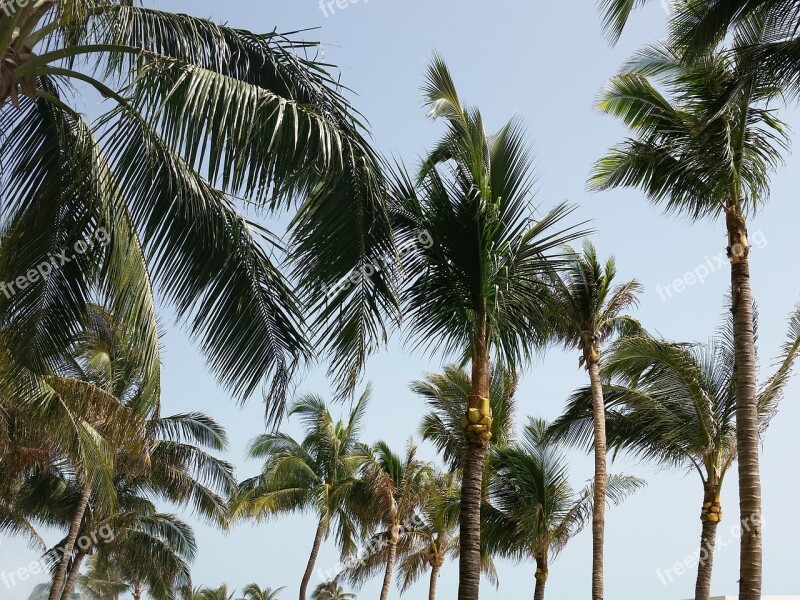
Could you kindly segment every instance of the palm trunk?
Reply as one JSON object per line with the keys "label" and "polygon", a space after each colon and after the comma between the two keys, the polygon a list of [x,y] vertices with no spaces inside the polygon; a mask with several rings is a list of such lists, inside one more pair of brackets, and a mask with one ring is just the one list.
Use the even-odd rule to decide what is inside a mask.
{"label": "palm trunk", "polygon": [[736,399],[736,416],[739,482],[741,538],[739,600],[760,600],[762,583],[762,558],[761,489],[759,459],[759,425],[758,421],[753,306],[753,298],[750,283],[749,258],[746,223],[737,205],[728,206],[726,218],[729,240],[728,252],[731,263],[731,290],[735,360],[734,380]]}
{"label": "palm trunk", "polygon": [[306,569],[300,587],[299,600],[306,600],[307,591],[318,555],[321,544],[325,533],[325,528],[321,519],[316,530],[316,533],[312,549]]}
{"label": "palm trunk", "polygon": [[141,583],[137,582],[132,593],[133,599],[134,600],[140,600],[141,598],[142,592],[142,588]]}
{"label": "palm trunk", "polygon": [[480,543],[481,525],[481,504],[483,493],[483,475],[487,444],[484,427],[480,422],[487,419],[491,430],[491,411],[488,404],[489,388],[489,362],[488,341],[484,328],[479,328],[473,350],[471,392],[468,403],[467,420],[465,425],[467,444],[464,460],[461,493],[459,583],[458,600],[478,600],[481,569]]}
{"label": "palm trunk", "polygon": [[83,550],[79,550],[74,560],[68,577],[65,584],[63,592],[61,596],[61,600],[68,600],[72,593],[79,575],[81,566],[84,558],[86,555]]}
{"label": "palm trunk", "polygon": [[389,545],[389,554],[387,559],[383,583],[380,596],[380,600],[388,600],[389,590],[390,592],[392,578],[395,565],[397,548],[397,540],[391,539]]}
{"label": "palm trunk", "polygon": [[606,500],[606,488],[607,476],[606,457],[607,453],[605,411],[603,389],[600,374],[600,353],[595,349],[587,357],[587,361],[591,385],[593,408],[594,432],[594,455],[595,463],[592,526],[593,553],[592,574],[592,600],[603,600],[604,592],[604,520]]}
{"label": "palm trunk", "polygon": [[702,526],[701,542],[695,596],[695,600],[709,600],[710,594],[717,529],[722,515],[716,486],[708,485],[706,491],[701,516]]}
{"label": "palm trunk", "polygon": [[430,577],[429,594],[429,600],[435,600],[438,581],[439,576],[440,572],[440,566],[437,564],[433,564]]}
{"label": "palm trunk", "polygon": [[87,483],[83,483],[81,495],[70,525],[68,536],[64,547],[64,551],[53,578],[48,598],[48,600],[56,600],[60,598],[64,587],[67,569],[78,537],[83,519],[87,509],[91,494],[91,486]]}
{"label": "palm trunk", "polygon": [[536,560],[537,567],[536,576],[536,582],[534,600],[544,600],[545,596],[545,590],[547,579],[549,574],[547,561],[546,557],[538,557]]}

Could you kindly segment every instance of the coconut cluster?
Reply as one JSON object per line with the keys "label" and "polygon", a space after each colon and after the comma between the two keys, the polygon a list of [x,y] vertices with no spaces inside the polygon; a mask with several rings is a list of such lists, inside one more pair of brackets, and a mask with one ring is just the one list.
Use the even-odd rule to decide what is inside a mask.
{"label": "coconut cluster", "polygon": [[462,419],[462,426],[467,433],[475,436],[487,442],[492,438],[492,431],[493,417],[489,398],[480,398],[480,408],[469,408],[466,415]]}
{"label": "coconut cluster", "polygon": [[722,511],[720,502],[717,501],[713,502],[708,502],[704,503],[701,515],[701,520],[710,522],[719,523],[722,519]]}

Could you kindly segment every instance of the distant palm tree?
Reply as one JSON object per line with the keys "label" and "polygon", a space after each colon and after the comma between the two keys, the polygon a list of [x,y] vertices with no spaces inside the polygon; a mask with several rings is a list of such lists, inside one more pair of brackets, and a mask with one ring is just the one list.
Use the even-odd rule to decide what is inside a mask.
{"label": "distant palm tree", "polygon": [[589,183],[591,189],[602,190],[623,187],[641,188],[651,202],[692,219],[724,220],[730,269],[735,346],[737,410],[737,445],[739,453],[740,519],[751,521],[753,526],[741,535],[740,600],[758,600],[761,594],[762,566],[761,489],[759,457],[759,435],[753,299],[750,270],[747,219],[764,205],[769,196],[770,177],[788,146],[787,130],[768,103],[779,98],[781,91],[767,72],[751,68],[749,50],[763,41],[764,29],[756,26],[739,28],[730,49],[706,53],[694,63],[682,61],[677,50],[663,44],[653,45],[638,53],[621,74],[612,79],[603,93],[599,108],[625,122],[633,136],[617,146],[595,164]]}
{"label": "distant palm tree", "polygon": [[345,592],[337,582],[332,581],[323,583],[316,587],[311,597],[311,600],[356,600],[356,594]]}
{"label": "distant palm tree", "polygon": [[[722,518],[721,496],[723,481],[737,457],[735,417],[736,409],[732,324],[728,321],[726,328],[707,345],[674,343],[645,336],[622,339],[607,358],[603,374],[612,382],[606,389],[609,443],[614,448],[628,451],[636,457],[655,461],[667,467],[683,467],[699,474],[703,485],[702,528],[695,600],[709,600],[717,527]],[[764,432],[776,410],[800,349],[800,306],[791,318],[787,342],[775,373],[760,387],[757,397],[760,431]],[[563,435],[568,441],[586,443],[590,438],[590,416],[585,391],[574,395],[565,413],[554,425],[554,431]],[[744,529],[750,526],[750,521],[741,523]]]}
{"label": "distant palm tree", "polygon": [[239,600],[277,600],[280,592],[285,589],[285,587],[281,587],[274,590],[268,587],[263,589],[255,583],[251,583],[244,587],[242,591],[242,596]]}
{"label": "distant palm tree", "polygon": [[233,600],[236,591],[229,592],[227,584],[224,584],[217,588],[206,587],[194,592],[194,596],[193,600]]}
{"label": "distant palm tree", "polygon": [[355,552],[359,526],[353,493],[357,480],[355,476],[365,458],[359,440],[371,392],[369,386],[353,406],[346,421],[334,421],[324,401],[316,395],[305,395],[298,399],[290,409],[289,416],[298,416],[305,427],[305,438],[299,442],[284,434],[263,434],[250,441],[248,452],[250,457],[264,459],[262,475],[241,482],[237,496],[232,502],[232,516],[264,519],[280,514],[295,512],[314,512],[317,518],[317,526],[311,553],[300,586],[299,599],[305,600],[308,588],[322,541],[334,530],[341,555],[348,556]]}
{"label": "distant palm tree", "polygon": [[[548,438],[547,422],[532,418],[526,427],[520,442],[491,451],[490,466],[492,474],[490,489],[492,504],[486,512],[486,536],[489,547],[499,555],[520,560],[534,560],[536,564],[534,600],[544,600],[550,561],[562,551],[572,537],[578,534],[591,519],[593,498],[593,484],[576,493],[568,483],[568,464],[561,444]],[[607,478],[607,500],[616,505],[645,484],[642,480],[628,476],[614,475]]]}
{"label": "distant palm tree", "polygon": [[441,569],[447,557],[458,557],[458,507],[460,488],[455,472],[435,473],[427,482],[427,493],[419,512],[420,519],[409,536],[409,542],[403,550],[398,569],[401,594],[406,592],[426,571],[430,569],[429,600],[435,600],[438,581]]}
{"label": "distant palm tree", "polygon": [[385,442],[380,441],[371,449],[365,449],[366,459],[361,470],[362,504],[362,519],[377,531],[368,542],[366,555],[352,566],[346,568],[339,576],[358,586],[382,570],[384,574],[380,600],[388,599],[398,554],[402,555],[402,548],[409,546],[418,526],[417,510],[422,506],[429,491],[428,482],[434,472],[431,465],[417,459],[417,445],[411,439],[403,456],[395,454]]}
{"label": "distant palm tree", "polygon": [[[424,400],[431,410],[423,416],[420,432],[423,440],[431,442],[436,448],[447,466],[454,470],[462,470],[466,455],[468,437],[463,425],[464,409],[472,389],[471,377],[469,372],[457,366],[446,366],[442,373],[427,373],[423,381],[413,381],[410,385],[410,389]],[[510,442],[514,434],[514,419],[516,407],[517,375],[501,365],[491,365],[489,375],[490,405],[493,417],[491,428],[492,437],[489,441],[490,445],[501,446]]]}
{"label": "distant palm tree", "polygon": [[574,254],[568,269],[553,278],[554,285],[551,303],[551,332],[569,349],[577,350],[580,354],[579,365],[586,368],[591,384],[594,412],[594,491],[592,529],[593,551],[592,582],[592,600],[603,600],[604,578],[603,570],[607,467],[604,405],[602,383],[600,375],[603,346],[613,337],[638,331],[640,325],[626,313],[638,304],[637,294],[643,289],[635,279],[615,285],[616,265],[612,257],[602,264],[593,245],[586,240],[582,254]]}
{"label": "distant palm tree", "polygon": [[[448,130],[427,157],[415,181],[402,174],[397,185],[395,215],[398,244],[409,249],[402,268],[407,277],[401,293],[410,336],[425,346],[472,362],[471,391],[464,409],[467,449],[463,464],[461,507],[459,600],[478,600],[481,569],[480,522],[481,495],[486,448],[493,432],[488,369],[493,355],[512,367],[541,347],[541,329],[545,324],[540,304],[545,289],[539,278],[556,261],[562,245],[583,234],[572,228],[558,229],[570,210],[562,204],[536,221],[531,204],[533,167],[521,123],[514,119],[492,135],[487,133],[479,110],[462,105],[444,60],[436,56],[429,67],[424,92],[430,116],[444,120]],[[424,237],[433,243],[417,243]]]}

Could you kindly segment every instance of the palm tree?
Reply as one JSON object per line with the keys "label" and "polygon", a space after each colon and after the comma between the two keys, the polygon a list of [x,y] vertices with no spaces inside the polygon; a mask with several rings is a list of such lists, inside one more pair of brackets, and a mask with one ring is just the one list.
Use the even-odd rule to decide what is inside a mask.
{"label": "palm tree", "polygon": [[638,304],[637,294],[643,289],[635,279],[613,286],[617,268],[613,257],[601,264],[593,244],[585,241],[582,254],[574,254],[569,268],[560,276],[553,277],[554,289],[550,303],[553,334],[569,349],[580,351],[579,364],[587,369],[591,385],[594,411],[594,491],[592,525],[593,554],[592,577],[592,599],[602,600],[604,587],[603,566],[607,468],[607,458],[603,390],[600,374],[603,346],[614,335],[625,335],[638,329],[640,324],[625,313]]}
{"label": "palm tree", "polygon": [[[444,367],[443,373],[427,373],[424,380],[411,382],[410,388],[414,393],[424,399],[431,410],[423,416],[420,432],[422,439],[433,444],[448,467],[454,470],[461,470],[465,459],[468,439],[463,423],[464,415],[464,407],[467,403],[472,387],[470,372],[455,365]],[[514,419],[516,408],[517,375],[501,365],[491,365],[489,374],[490,406],[493,415],[490,445],[502,446],[512,441],[514,433]]]}
{"label": "palm tree", "polygon": [[271,587],[261,588],[255,583],[250,583],[242,589],[242,598],[239,600],[278,600],[279,593],[286,587],[281,587],[273,590]]}
{"label": "palm tree", "polygon": [[[535,221],[529,204],[532,185],[531,156],[524,143],[524,129],[519,121],[512,120],[493,136],[486,133],[480,111],[462,105],[445,62],[437,55],[429,68],[424,93],[432,117],[446,121],[447,132],[425,161],[415,183],[403,174],[397,183],[395,215],[398,244],[408,248],[402,270],[408,277],[401,293],[410,333],[422,345],[472,362],[472,387],[464,413],[468,441],[463,470],[461,507],[459,600],[478,600],[480,579],[480,504],[486,447],[493,433],[489,383],[489,364],[493,353],[512,368],[539,347],[538,333],[544,323],[540,302],[545,288],[538,277],[553,264],[560,245],[582,234],[572,229],[557,229],[569,211],[563,204]],[[424,235],[433,241],[429,244],[414,243]]]}
{"label": "palm tree", "polygon": [[[568,482],[568,466],[561,443],[549,440],[546,421],[531,418],[525,429],[520,442],[493,450],[490,458],[492,507],[486,518],[487,541],[492,550],[502,556],[519,560],[534,560],[536,564],[534,600],[544,600],[550,562],[562,551],[572,537],[581,531],[591,517],[594,498],[593,483],[576,493]],[[642,480],[629,476],[613,475],[607,478],[607,500],[617,506],[628,495],[644,485]]]}
{"label": "palm tree", "polygon": [[[739,456],[740,519],[754,524],[741,538],[740,597],[744,600],[756,600],[760,596],[762,563],[761,498],[753,303],[750,275],[747,217],[766,202],[769,192],[769,175],[781,159],[780,152],[788,146],[784,125],[766,105],[780,92],[767,73],[750,69],[746,50],[761,41],[762,28],[747,27],[738,30],[733,49],[722,53],[710,52],[694,63],[682,63],[675,51],[664,45],[652,46],[636,55],[625,72],[610,81],[599,104],[602,110],[623,120],[635,136],[616,147],[595,165],[589,184],[591,189],[608,189],[621,186],[640,187],[652,202],[663,206],[667,212],[679,212],[693,219],[724,217],[728,239],[727,250],[731,266],[731,290],[734,325],[737,408],[736,425]],[[647,77],[651,76],[670,93],[663,96]]]}
{"label": "palm tree", "polygon": [[433,474],[432,466],[417,459],[417,445],[411,439],[403,456],[394,453],[385,442],[380,441],[370,450],[366,452],[367,458],[362,467],[361,479],[363,512],[361,517],[370,527],[379,529],[371,537],[367,544],[368,552],[363,558],[346,568],[341,575],[358,586],[381,570],[385,572],[379,600],[387,600],[398,556],[403,554],[403,549],[411,545],[413,536],[417,535],[418,521],[417,510],[422,506],[429,491],[428,481]]}
{"label": "palm tree", "polygon": [[205,587],[195,592],[193,600],[233,600],[235,595],[235,591],[228,592],[228,588],[226,583],[217,588]]}
{"label": "palm tree", "polygon": [[[609,442],[612,447],[628,451],[637,457],[655,461],[665,466],[698,471],[703,485],[701,545],[695,600],[709,600],[717,528],[722,518],[721,496],[723,482],[737,455],[735,416],[736,412],[734,349],[732,325],[729,319],[720,334],[706,345],[674,343],[644,335],[621,340],[608,358],[603,372],[610,382],[606,395],[609,414]],[[800,349],[800,308],[791,316],[788,336],[775,373],[761,385],[758,394],[759,427],[763,434],[774,415]],[[572,442],[585,443],[588,438],[590,420],[584,391],[574,395],[564,415],[554,424],[553,431]],[[751,525],[743,522],[744,530]]]}
{"label": "palm tree", "polygon": [[398,566],[401,588],[401,593],[405,593],[426,571],[430,569],[429,600],[435,600],[438,581],[441,569],[447,557],[456,557],[458,552],[458,507],[460,488],[456,475],[451,471],[446,473],[436,472],[427,483],[427,494],[418,514],[421,519],[409,536],[410,546],[404,550]]}
{"label": "palm tree", "polygon": [[263,519],[279,514],[314,511],[317,518],[317,526],[311,553],[300,586],[300,600],[305,600],[308,588],[322,541],[335,529],[337,543],[342,554],[348,556],[356,551],[356,537],[359,531],[359,523],[353,498],[353,489],[357,483],[356,474],[364,459],[359,440],[371,392],[369,386],[353,406],[346,421],[335,421],[321,398],[314,395],[305,395],[298,399],[290,409],[289,416],[298,415],[305,426],[305,438],[299,442],[284,434],[263,434],[251,441],[248,451],[249,457],[265,459],[261,475],[241,482],[238,496],[231,502],[233,516]]}
{"label": "palm tree", "polygon": [[[261,35],[185,15],[142,7],[128,0],[50,0],[38,2],[6,2],[0,9],[0,187],[3,191],[0,281],[14,282],[21,275],[41,269],[25,286],[4,287],[0,296],[0,328],[12,325],[14,354],[27,355],[43,348],[67,346],[96,288],[108,298],[116,318],[140,332],[137,342],[155,370],[158,341],[153,286],[160,290],[198,341],[213,371],[242,399],[270,380],[270,417],[279,418],[292,371],[312,354],[305,318],[311,313],[316,347],[334,355],[334,373],[346,388],[355,381],[369,350],[381,340],[381,321],[394,305],[392,286],[382,271],[329,298],[319,292],[321,285],[332,285],[361,265],[393,251],[381,160],[366,142],[361,119],[327,65],[308,56],[319,46],[275,32]],[[276,236],[248,220],[234,199],[241,197],[273,214],[296,207],[285,249]],[[98,119],[90,122],[70,104],[74,82],[93,88],[110,108]],[[274,253],[289,257],[295,287],[273,261]]]}
{"label": "palm tree", "polygon": [[356,600],[356,594],[345,592],[336,581],[331,581],[320,584],[312,593],[311,600]]}
{"label": "palm tree", "polygon": [[[43,518],[50,524],[67,527],[69,533],[59,545],[60,554],[53,556],[54,571],[48,599],[56,600],[64,594],[67,572],[76,551],[76,545],[85,516],[90,508],[111,515],[118,502],[115,480],[116,460],[123,455],[131,465],[146,463],[147,449],[142,437],[148,420],[158,406],[158,387],[140,354],[130,343],[131,331],[121,326],[107,311],[92,305],[82,329],[73,339],[67,355],[48,355],[49,372],[38,372],[35,364],[20,361],[4,346],[6,361],[3,365],[0,386],[12,401],[9,416],[22,417],[22,421],[6,427],[6,452],[0,458],[9,468],[13,503],[17,504],[18,512],[34,520]],[[33,484],[42,479],[59,483],[51,490]],[[59,490],[62,495],[60,502],[52,502],[53,490]]]}

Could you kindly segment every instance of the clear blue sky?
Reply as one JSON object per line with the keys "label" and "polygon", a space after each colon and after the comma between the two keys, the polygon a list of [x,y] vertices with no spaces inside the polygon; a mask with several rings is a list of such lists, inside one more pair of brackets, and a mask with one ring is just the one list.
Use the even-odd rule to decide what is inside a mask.
{"label": "clear blue sky", "polygon": [[[724,268],[712,273],[704,285],[694,285],[664,302],[656,290],[708,261],[725,249],[722,223],[694,223],[664,218],[633,190],[588,195],[584,184],[592,162],[625,134],[619,124],[593,110],[593,101],[605,81],[635,48],[662,35],[666,14],[658,2],[638,14],[620,44],[613,49],[603,40],[593,2],[430,0],[361,0],[325,18],[316,0],[234,0],[227,2],[169,0],[155,3],[164,9],[190,12],[260,32],[320,26],[304,36],[325,42],[325,60],[340,65],[343,82],[358,92],[355,102],[370,120],[378,148],[413,164],[442,130],[424,117],[419,92],[426,63],[435,48],[448,60],[464,101],[479,105],[492,128],[518,113],[526,120],[537,156],[540,201],[546,208],[563,199],[580,205],[576,220],[591,219],[598,232],[592,237],[602,255],[616,255],[621,278],[638,278],[647,286],[638,316],[648,328],[678,341],[704,341],[718,325],[728,277]],[[699,544],[701,488],[697,474],[660,471],[648,466],[618,460],[611,470],[646,477],[650,486],[608,515],[606,563],[607,598],[615,600],[675,600],[693,595],[694,570],[663,584],[657,574],[694,553]],[[274,587],[288,585],[284,598],[294,597],[311,545],[315,524],[312,516],[295,516],[260,526],[244,525],[224,534],[199,526],[200,555],[194,569],[195,584],[238,587],[253,581]],[[800,594],[796,560],[800,525],[794,514],[800,492],[799,384],[794,381],[765,439],[763,459],[765,570],[765,594]],[[753,286],[760,308],[760,359],[766,373],[784,337],[786,316],[800,296],[796,255],[798,159],[790,157],[774,179],[772,203],[750,226],[767,244],[752,253]],[[180,328],[169,327],[164,340],[164,397],[166,413],[200,408],[221,420],[233,439],[229,457],[238,465],[240,478],[256,473],[258,465],[244,460],[244,444],[263,429],[258,397],[240,410],[206,372],[203,361]],[[364,437],[370,442],[382,438],[399,449],[416,430],[425,406],[408,392],[408,382],[438,368],[448,359],[408,354],[397,341],[369,363],[366,378],[374,384],[374,399]],[[568,394],[587,380],[575,355],[554,351],[526,372],[519,392],[520,422],[528,415],[556,418]],[[583,531],[553,564],[547,594],[549,598],[588,598],[590,586],[590,535]],[[717,595],[736,593],[738,574],[738,542],[729,535],[737,514],[737,478],[729,477],[723,499],[725,512],[712,592]],[[501,589],[496,592],[484,582],[483,599],[531,597],[535,566],[500,563]],[[37,556],[18,541],[4,539],[0,548],[0,571],[16,569]],[[440,598],[455,597],[457,565],[445,565],[439,590]],[[591,476],[591,459],[575,452],[572,465],[575,487]],[[328,383],[314,371],[300,385],[300,390],[327,394]],[[24,600],[33,584],[28,582],[9,591],[0,584],[0,599]],[[330,542],[319,557],[318,569],[329,569],[339,560]],[[358,598],[376,598],[378,581],[365,585]],[[784,111],[784,117],[798,129],[800,112]],[[424,582],[406,595],[413,599],[425,597]],[[426,446],[422,455],[433,460],[433,452]],[[285,430],[299,433],[291,422]]]}

